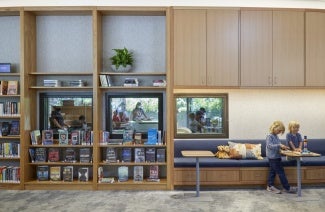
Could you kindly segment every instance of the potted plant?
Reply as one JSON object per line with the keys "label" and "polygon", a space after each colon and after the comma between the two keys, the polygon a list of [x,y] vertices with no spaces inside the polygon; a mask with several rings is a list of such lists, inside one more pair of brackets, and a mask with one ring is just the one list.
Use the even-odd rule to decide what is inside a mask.
{"label": "potted plant", "polygon": [[131,68],[133,64],[134,59],[133,58],[133,53],[129,51],[125,47],[122,49],[112,49],[115,51],[115,55],[110,58],[110,59],[112,62],[112,66],[111,66],[114,71],[121,72],[128,72]]}

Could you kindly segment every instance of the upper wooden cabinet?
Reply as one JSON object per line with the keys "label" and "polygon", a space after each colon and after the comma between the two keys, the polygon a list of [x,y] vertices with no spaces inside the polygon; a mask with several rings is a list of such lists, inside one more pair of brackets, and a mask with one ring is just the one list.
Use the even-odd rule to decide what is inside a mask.
{"label": "upper wooden cabinet", "polygon": [[238,10],[218,10],[198,10],[176,10],[174,12],[174,86],[238,86],[238,72],[239,30],[239,14]]}
{"label": "upper wooden cabinet", "polygon": [[174,79],[174,85],[185,86],[201,86],[206,85],[206,25],[206,10],[201,10],[174,10]]}
{"label": "upper wooden cabinet", "polygon": [[207,86],[239,86],[239,10],[208,10],[207,13]]}
{"label": "upper wooden cabinet", "polygon": [[268,86],[272,85],[272,11],[242,11],[241,14],[241,86]]}
{"label": "upper wooden cabinet", "polygon": [[273,86],[304,86],[304,11],[273,11]]}
{"label": "upper wooden cabinet", "polygon": [[241,11],[241,86],[304,86],[304,13],[300,11]]}
{"label": "upper wooden cabinet", "polygon": [[319,12],[306,12],[306,86],[325,86],[325,73],[324,69],[325,65],[325,59],[324,61],[325,55],[325,13]]}

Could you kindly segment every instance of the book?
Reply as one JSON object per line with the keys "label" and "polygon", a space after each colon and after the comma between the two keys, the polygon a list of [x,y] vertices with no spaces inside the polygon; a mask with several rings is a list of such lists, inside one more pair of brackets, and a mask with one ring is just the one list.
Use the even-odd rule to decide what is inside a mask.
{"label": "book", "polygon": [[106,76],[107,75],[101,75],[103,74],[99,75],[102,88],[103,87],[108,87],[109,86],[108,83]]}
{"label": "book", "polygon": [[159,166],[157,165],[153,165],[149,167],[149,176],[147,180],[147,181],[151,181],[155,182],[159,181]]}
{"label": "book", "polygon": [[63,167],[63,173],[62,171],[63,181],[68,182],[72,182],[73,180],[73,166],[67,166]]}
{"label": "book", "polygon": [[117,161],[116,149],[114,148],[107,148],[106,151],[106,162],[111,163],[116,163]]}
{"label": "book", "polygon": [[42,130],[42,144],[45,145],[53,145],[53,130]]}
{"label": "book", "polygon": [[0,95],[7,95],[8,85],[8,81],[2,80],[0,82]]}
{"label": "book", "polygon": [[39,148],[35,148],[35,162],[46,162],[46,148],[41,147]]}
{"label": "book", "polygon": [[155,162],[156,160],[156,149],[154,148],[146,148],[146,150],[145,157],[147,162]]}
{"label": "book", "polygon": [[49,148],[48,151],[48,161],[51,162],[56,162],[60,161],[60,152],[59,148]]}
{"label": "book", "polygon": [[122,162],[131,162],[132,160],[132,149],[130,148],[123,148],[122,151]]}
{"label": "book", "polygon": [[37,179],[40,181],[45,181],[49,180],[49,167],[47,166],[37,166]]}
{"label": "book", "polygon": [[132,143],[133,141],[133,135],[134,131],[132,130],[124,130],[123,133],[123,144]]}
{"label": "book", "polygon": [[66,130],[58,130],[59,134],[59,144],[62,145],[68,145],[69,143],[68,135],[68,131]]}
{"label": "book", "polygon": [[98,176],[98,183],[101,183],[104,176],[104,172],[103,167],[98,167],[98,174],[97,172]]}
{"label": "book", "polygon": [[50,169],[50,180],[53,181],[60,181],[61,179],[61,167],[59,166],[51,166]]}
{"label": "book", "polygon": [[35,149],[31,148],[29,148],[29,153],[32,164],[33,163],[35,162]]}
{"label": "book", "polygon": [[80,167],[78,170],[78,180],[82,182],[87,182],[88,180],[88,167]]}
{"label": "book", "polygon": [[118,167],[118,180],[119,182],[123,182],[128,181],[128,167],[126,166],[122,166]]}
{"label": "book", "polygon": [[100,140],[100,145],[105,145],[109,143],[109,132],[104,130],[101,130],[100,133],[100,137],[99,142]]}
{"label": "book", "polygon": [[142,133],[137,133],[139,132],[135,133],[134,138],[135,144],[142,144]]}
{"label": "book", "polygon": [[155,151],[157,152],[156,156],[157,158],[157,162],[166,162],[165,158],[166,152],[165,148],[159,148]]}
{"label": "book", "polygon": [[19,135],[20,133],[20,121],[18,120],[12,120],[11,122],[10,129],[10,133],[8,134],[13,135]]}
{"label": "book", "polygon": [[76,153],[74,148],[66,148],[65,151],[65,162],[76,162]]}
{"label": "book", "polygon": [[145,149],[141,147],[142,148],[135,148],[134,151],[134,162],[143,162],[141,163],[145,162]]}
{"label": "book", "polygon": [[80,143],[80,132],[79,130],[75,130],[71,132],[71,144],[74,145],[79,145]]}
{"label": "book", "polygon": [[2,136],[8,136],[10,132],[10,123],[6,121],[4,122],[2,122],[1,126],[1,130]]}
{"label": "book", "polygon": [[158,133],[157,129],[153,128],[149,129],[148,130],[148,138],[146,144],[155,145],[157,144],[157,135]]}
{"label": "book", "polygon": [[18,81],[10,80],[9,82],[8,80],[7,91],[7,95],[17,95],[18,93],[18,87],[19,89],[18,85]]}
{"label": "book", "polygon": [[40,145],[42,142],[40,130],[34,130],[30,132],[31,142],[32,145]]}
{"label": "book", "polygon": [[133,180],[137,182],[143,181],[143,166],[134,166]]}
{"label": "book", "polygon": [[90,148],[80,148],[79,151],[79,159],[80,163],[90,163],[91,159],[91,157]]}

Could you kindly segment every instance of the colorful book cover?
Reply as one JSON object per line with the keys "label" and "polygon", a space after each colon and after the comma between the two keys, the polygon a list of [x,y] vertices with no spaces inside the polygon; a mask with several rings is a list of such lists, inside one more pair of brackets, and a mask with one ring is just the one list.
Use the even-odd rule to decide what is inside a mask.
{"label": "colorful book cover", "polygon": [[68,131],[64,130],[58,130],[59,134],[59,144],[62,145],[68,145],[69,143],[68,135]]}
{"label": "colorful book cover", "polygon": [[35,162],[46,162],[46,148],[35,148]]}
{"label": "colorful book cover", "polygon": [[115,148],[107,148],[106,151],[106,162],[111,163],[116,163],[117,161],[117,157]]}
{"label": "colorful book cover", "polygon": [[10,135],[19,135],[20,133],[20,121],[18,120],[12,120],[11,122],[10,131]]}
{"label": "colorful book cover", "polygon": [[133,178],[135,182],[139,182],[143,181],[143,166],[134,166],[134,173]]}
{"label": "colorful book cover", "polygon": [[156,149],[154,148],[146,148],[146,152],[145,157],[147,162],[155,162],[156,160]]}
{"label": "colorful book cover", "polygon": [[90,148],[83,148],[79,149],[79,159],[80,163],[90,163],[91,159],[91,155]]}
{"label": "colorful book cover", "polygon": [[30,132],[31,142],[32,145],[40,145],[42,142],[40,130],[34,130]]}
{"label": "colorful book cover", "polygon": [[166,158],[165,154],[166,156],[166,150],[164,148],[160,148],[158,149],[157,150],[157,162],[166,162],[165,156]]}
{"label": "colorful book cover", "polygon": [[74,145],[79,145],[80,143],[80,131],[78,130],[74,130],[76,131],[72,131],[71,134],[71,144]]}
{"label": "colorful book cover", "polygon": [[157,182],[159,179],[159,166],[157,165],[153,165],[149,167],[149,174],[148,181],[152,181]]}
{"label": "colorful book cover", "polygon": [[48,151],[48,161],[51,162],[56,162],[60,161],[60,152],[59,148],[49,148]]}
{"label": "colorful book cover", "polygon": [[66,148],[65,153],[65,162],[76,162],[76,154],[75,149],[71,148]]}
{"label": "colorful book cover", "polygon": [[63,181],[70,182],[74,181],[73,180],[73,166],[65,166],[64,168],[63,166],[63,171],[62,173],[63,177]]}
{"label": "colorful book cover", "polygon": [[130,148],[123,148],[122,151],[122,162],[131,162],[132,160],[132,149]]}
{"label": "colorful book cover", "polygon": [[53,145],[53,130],[42,130],[42,141],[43,145]]}
{"label": "colorful book cover", "polygon": [[61,167],[59,166],[51,166],[50,169],[50,180],[53,181],[60,181],[61,179]]}
{"label": "colorful book cover", "polygon": [[134,151],[134,156],[135,160],[133,160],[137,163],[138,162],[143,162],[141,163],[145,162],[145,149],[141,147],[142,148],[135,148]]}
{"label": "colorful book cover", "polygon": [[119,182],[123,182],[128,181],[128,167],[126,166],[120,166],[122,167],[118,167],[118,180]]}
{"label": "colorful book cover", "polygon": [[89,178],[88,167],[80,167],[78,170],[78,180],[82,182],[87,182]]}
{"label": "colorful book cover", "polygon": [[49,180],[49,167],[47,166],[37,166],[37,179],[40,181],[45,181]]}
{"label": "colorful book cover", "polygon": [[155,145],[157,144],[157,136],[158,132],[157,129],[153,128],[151,129],[149,129],[148,132],[148,139],[146,143],[146,144]]}
{"label": "colorful book cover", "polygon": [[7,95],[17,95],[18,93],[18,81],[16,81],[10,80],[12,81],[8,81],[7,90]]}

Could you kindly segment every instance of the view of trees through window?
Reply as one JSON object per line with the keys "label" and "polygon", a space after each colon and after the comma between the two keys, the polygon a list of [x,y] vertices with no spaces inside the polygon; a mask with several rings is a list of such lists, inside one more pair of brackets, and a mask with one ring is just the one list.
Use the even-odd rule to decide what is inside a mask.
{"label": "view of trees through window", "polygon": [[210,134],[213,138],[214,134],[217,134],[223,136],[227,134],[228,128],[227,123],[227,103],[228,99],[226,94],[220,94],[222,95],[210,96],[203,96],[193,97],[183,96],[179,96],[175,99],[176,103],[176,119],[177,135],[192,134]]}

